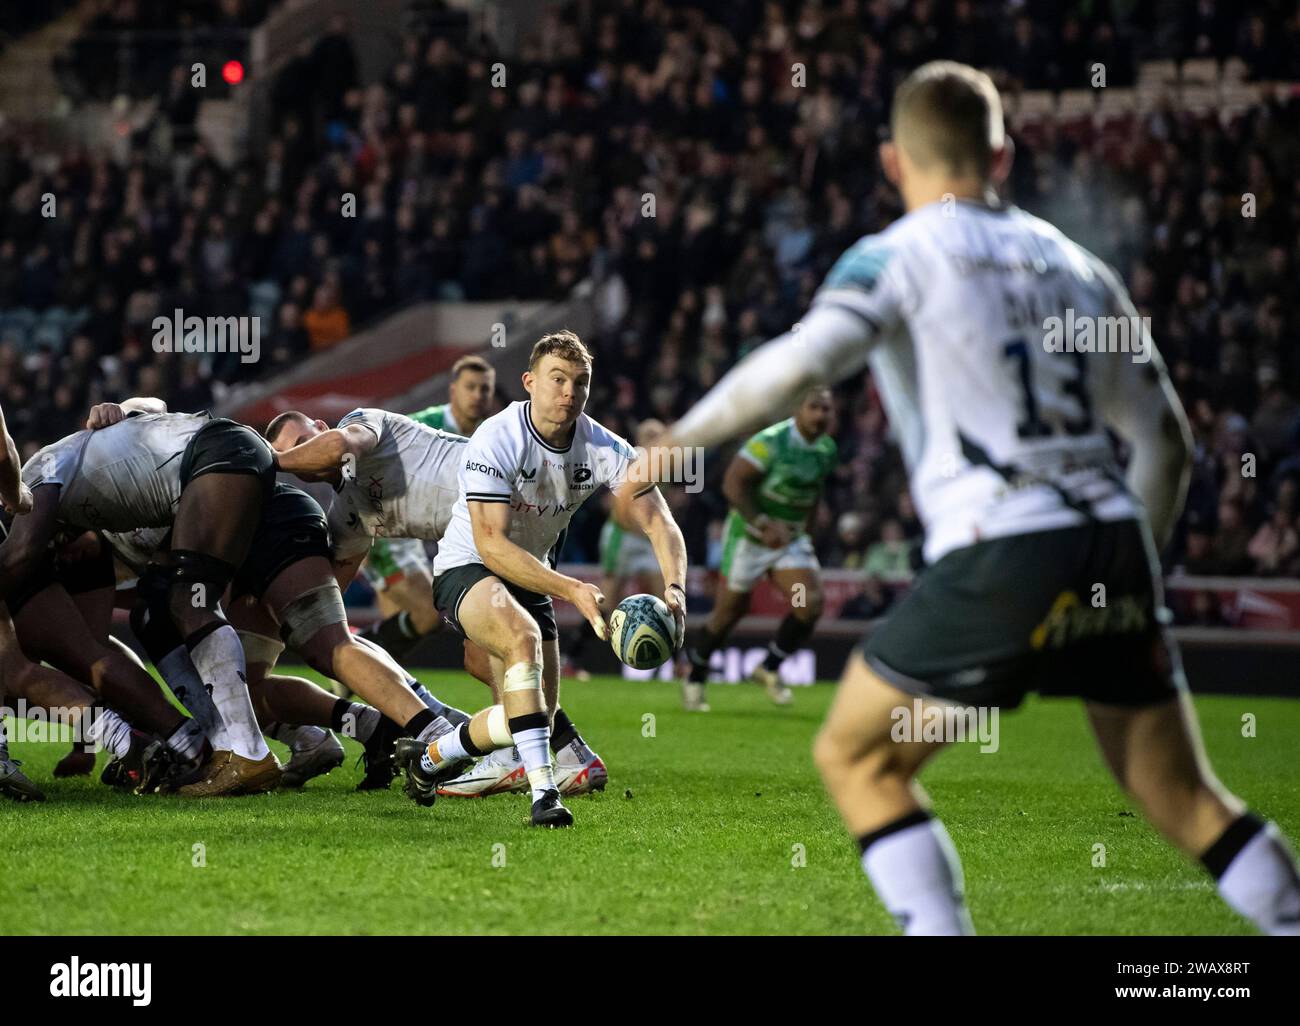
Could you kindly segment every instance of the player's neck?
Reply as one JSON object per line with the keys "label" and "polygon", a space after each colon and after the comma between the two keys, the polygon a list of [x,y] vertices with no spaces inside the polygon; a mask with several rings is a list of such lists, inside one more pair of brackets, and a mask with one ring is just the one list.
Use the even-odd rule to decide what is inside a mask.
{"label": "player's neck", "polygon": [[998,209],[1003,206],[996,191],[988,182],[977,179],[928,178],[914,183],[909,183],[907,188],[902,190],[905,209],[910,212],[934,203],[958,200]]}

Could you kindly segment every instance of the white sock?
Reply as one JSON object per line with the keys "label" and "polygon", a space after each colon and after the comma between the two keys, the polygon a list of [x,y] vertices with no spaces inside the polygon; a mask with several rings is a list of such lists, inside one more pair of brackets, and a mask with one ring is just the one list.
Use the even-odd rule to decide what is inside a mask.
{"label": "white sock", "polygon": [[205,732],[194,719],[186,719],[167,740],[168,747],[186,759],[195,759],[202,753]]}
{"label": "white sock", "polygon": [[9,756],[8,745],[3,716],[0,716],[0,762],[9,760]]}
{"label": "white sock", "polygon": [[230,749],[234,754],[253,761],[263,760],[270,753],[257,722],[246,682],[246,669],[242,645],[234,628],[227,623],[222,624],[202,638],[190,651],[191,658],[222,719],[230,740]]}
{"label": "white sock", "polygon": [[527,773],[532,794],[532,800],[537,801],[548,790],[556,788],[551,760],[548,727],[536,727],[512,732],[516,748]]}
{"label": "white sock", "polygon": [[907,935],[967,935],[975,933],[962,897],[962,873],[957,854],[943,825],[936,819],[928,817],[918,820],[915,814],[861,840],[863,846],[862,865],[883,904]]}
{"label": "white sock", "polygon": [[[1271,822],[1262,825],[1231,858],[1217,880],[1219,893],[1230,907],[1251,921],[1264,933],[1277,936],[1300,936],[1300,880],[1294,856],[1275,824]],[[1228,828],[1230,832],[1243,823],[1244,817]]]}
{"label": "white sock", "polygon": [[202,729],[214,750],[230,751],[231,743],[225,725],[186,648],[182,644],[165,655],[156,664],[158,670],[178,700],[191,714]]}
{"label": "white sock", "polygon": [[100,707],[92,712],[93,719],[85,734],[87,739],[110,751],[116,758],[123,758],[129,753],[131,742],[131,727],[112,710]]}
{"label": "white sock", "polygon": [[315,748],[323,743],[328,732],[325,728],[312,725],[297,725],[275,724],[270,734],[272,738],[288,746],[292,752],[297,753]]}

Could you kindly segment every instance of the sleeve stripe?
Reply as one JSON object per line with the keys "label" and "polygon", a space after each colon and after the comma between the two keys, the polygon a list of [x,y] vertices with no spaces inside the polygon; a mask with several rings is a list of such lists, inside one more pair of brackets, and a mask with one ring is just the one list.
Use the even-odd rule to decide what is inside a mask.
{"label": "sleeve stripe", "polygon": [[633,498],[638,498],[651,492],[656,490],[657,485],[650,485],[633,494]]}
{"label": "sleeve stripe", "polygon": [[471,493],[466,493],[466,501],[502,503],[508,503],[512,500],[510,495],[491,494]]}
{"label": "sleeve stripe", "polygon": [[757,469],[763,471],[767,471],[770,465],[761,461],[744,447],[738,451],[736,455],[752,465]]}
{"label": "sleeve stripe", "polygon": [[871,316],[851,303],[824,296],[817,300],[817,305],[831,307],[847,312],[859,318],[867,324],[875,333],[879,334],[881,330],[879,323]]}

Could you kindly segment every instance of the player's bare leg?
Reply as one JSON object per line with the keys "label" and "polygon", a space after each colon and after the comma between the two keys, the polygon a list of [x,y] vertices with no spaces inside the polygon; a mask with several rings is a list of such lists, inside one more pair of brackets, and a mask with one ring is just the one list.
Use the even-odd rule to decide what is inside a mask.
{"label": "player's bare leg", "polygon": [[[203,752],[203,734],[196,724],[169,703],[153,677],[125,647],[99,636],[82,617],[80,609],[61,584],[53,584],[26,600],[13,621],[25,650],[33,659],[44,661],[89,688],[129,722],[162,739],[184,761],[197,759]],[[66,767],[62,773],[56,768],[56,776],[71,775]]]}
{"label": "player's bare leg", "polygon": [[214,756],[206,779],[180,788],[178,793],[189,798],[264,791],[277,785],[280,766],[263,739],[247,688],[247,671],[239,637],[222,612],[220,602],[238,567],[243,563],[262,515],[266,486],[261,476],[243,473],[207,472],[190,480],[182,492],[172,532],[167,610],[223,722],[231,747],[228,757]]}
{"label": "player's bare leg", "polygon": [[779,669],[784,660],[801,648],[812,635],[823,608],[823,597],[820,576],[812,567],[772,570],[771,575],[773,582],[782,592],[791,608],[780,623],[763,662],[753,671],[752,678],[764,686],[770,698],[778,705],[788,705],[792,698],[791,690],[780,680]]}
{"label": "player's bare leg", "polygon": [[1251,920],[1263,932],[1279,935],[1300,935],[1300,879],[1294,855],[1275,825],[1249,813],[1244,802],[1226,790],[1214,775],[1203,748],[1190,698],[1184,692],[1177,698],[1160,704],[1133,708],[1091,702],[1085,703],[1100,749],[1112,773],[1158,831],[1190,858],[1198,859],[1215,879],[1221,896],[1236,911]]}
{"label": "player's bare leg", "polygon": [[[28,660],[19,649],[13,625],[7,613],[0,615],[0,650],[4,650],[3,669],[6,694],[13,698],[21,698],[31,706],[49,711],[51,721],[72,727],[73,733],[109,750],[116,761],[109,766],[117,771],[104,779],[141,791],[150,790],[156,780],[170,765],[163,743],[135,729],[113,710],[100,706],[90,690],[60,670]],[[24,776],[16,771],[5,753],[0,753],[0,793],[21,800],[43,800],[43,796],[33,787],[23,788]]]}
{"label": "player's bare leg", "polygon": [[687,711],[710,711],[705,698],[705,685],[708,678],[710,661],[713,652],[724,643],[736,625],[748,612],[751,600],[750,591],[739,592],[731,589],[725,578],[719,578],[714,606],[705,629],[685,651],[690,667],[687,680],[683,683],[683,702]]}
{"label": "player's bare leg", "polygon": [[457,732],[442,736],[416,759],[414,750],[404,753],[399,745],[399,760],[407,763],[408,794],[414,789],[423,792],[448,764],[513,744],[523,761],[534,800],[533,825],[569,826],[573,817],[559,803],[549,744],[552,701],[558,699],[558,645],[550,646],[554,661],[554,686],[549,697],[546,690],[542,635],[536,622],[497,577],[485,577],[473,585],[460,600],[457,616],[465,636],[503,666],[501,703],[479,712]]}
{"label": "player's bare leg", "polygon": [[380,647],[357,640],[349,631],[341,597],[328,559],[313,555],[290,564],[269,583],[263,603],[287,629],[287,640],[315,671],[338,680],[370,704],[366,706],[343,699],[336,699],[327,725],[355,737],[366,746],[367,775],[361,786],[366,790],[387,788],[392,776],[392,746],[399,736],[411,736],[426,743],[453,728],[448,721],[435,715],[408,685],[409,675]]}
{"label": "player's bare leg", "polygon": [[814,760],[849,832],[859,841],[863,867],[887,910],[908,934],[957,934],[973,932],[962,894],[962,874],[956,852],[941,822],[929,813],[927,796],[914,778],[926,760],[942,747],[943,743],[893,739],[897,708],[911,709],[915,697],[892,686],[871,671],[859,653],[855,652],[846,668],[827,718],[814,743]]}
{"label": "player's bare leg", "polygon": [[404,569],[402,578],[391,583],[376,596],[382,616],[380,621],[362,633],[363,637],[383,647],[395,659],[401,661],[425,638],[441,627],[441,618],[434,605],[432,593],[432,578],[427,568],[411,566]]}

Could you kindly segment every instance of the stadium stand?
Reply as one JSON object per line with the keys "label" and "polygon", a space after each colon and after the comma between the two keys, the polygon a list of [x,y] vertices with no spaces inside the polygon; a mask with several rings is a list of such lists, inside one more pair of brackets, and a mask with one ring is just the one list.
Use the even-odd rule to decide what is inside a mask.
{"label": "stadium stand", "polygon": [[[407,305],[430,300],[561,300],[587,279],[598,287],[596,411],[624,433],[642,416],[677,416],[742,354],[795,321],[832,261],[856,237],[883,227],[899,212],[874,158],[894,82],[912,66],[941,55],[990,66],[1004,90],[1018,155],[1009,197],[1054,221],[1116,266],[1152,325],[1196,428],[1196,470],[1185,519],[1166,558],[1174,573],[1300,577],[1300,367],[1297,244],[1300,220],[1300,92],[1300,32],[1296,5],[1189,4],[1178,31],[1151,32],[1149,4],[1021,1],[785,3],[625,1],[550,5],[510,59],[509,88],[493,88],[494,43],[455,18],[418,22],[381,78],[362,80],[347,22],[337,20],[274,84],[266,147],[224,166],[197,131],[186,62],[96,57],[95,39],[183,28],[199,11],[243,32],[267,15],[269,3],[104,3],[77,50],[79,100],[119,91],[155,95],[170,131],[165,151],[133,136],[125,162],[50,139],[14,118],[0,128],[0,391],[23,452],[73,428],[88,404],[106,396],[156,392],[178,409],[202,408],[251,376],[271,376]],[[869,383],[839,390],[841,468],[814,529],[826,564],[870,572],[855,612],[877,614],[915,566],[919,530],[881,406]],[[200,316],[257,313],[263,322],[262,362],[175,360],[150,351],[150,320],[179,306]],[[716,564],[720,496],[689,496],[692,558]],[[595,558],[595,514],[574,522],[571,558]],[[357,218],[338,217],[338,195],[355,192]],[[58,196],[59,217],[42,217],[42,196]],[[290,88],[307,74],[321,89]],[[1209,606],[1185,615],[1214,622]]]}

